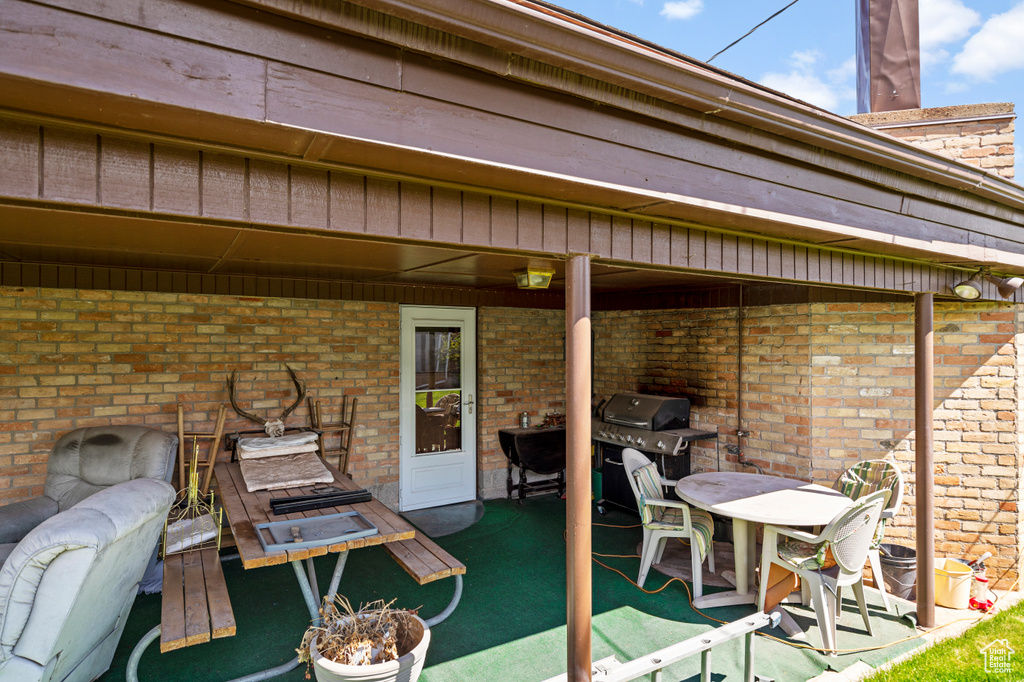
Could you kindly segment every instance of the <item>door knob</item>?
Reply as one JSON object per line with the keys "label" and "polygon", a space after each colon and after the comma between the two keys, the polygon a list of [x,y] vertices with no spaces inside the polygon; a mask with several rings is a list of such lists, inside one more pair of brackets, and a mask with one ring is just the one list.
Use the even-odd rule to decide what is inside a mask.
{"label": "door knob", "polygon": [[467,409],[467,414],[473,414],[473,408],[474,400],[472,394],[467,394],[467,399],[466,403]]}

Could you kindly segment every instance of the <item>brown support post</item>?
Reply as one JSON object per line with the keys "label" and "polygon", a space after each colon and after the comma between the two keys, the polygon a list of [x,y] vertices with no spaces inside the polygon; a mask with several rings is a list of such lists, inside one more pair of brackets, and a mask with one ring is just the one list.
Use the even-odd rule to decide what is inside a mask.
{"label": "brown support post", "polygon": [[934,524],[933,406],[934,392],[933,294],[923,293],[915,296],[915,409],[916,431],[915,458],[916,467],[915,488],[916,540],[917,562],[917,609],[918,625],[928,628],[935,626]]}
{"label": "brown support post", "polygon": [[572,255],[566,265],[566,389],[567,401],[566,429],[567,519],[567,628],[568,648],[567,671],[568,682],[590,682],[592,669],[591,632],[592,603],[591,548],[591,484],[590,480],[591,458],[591,351],[590,261],[587,255]]}

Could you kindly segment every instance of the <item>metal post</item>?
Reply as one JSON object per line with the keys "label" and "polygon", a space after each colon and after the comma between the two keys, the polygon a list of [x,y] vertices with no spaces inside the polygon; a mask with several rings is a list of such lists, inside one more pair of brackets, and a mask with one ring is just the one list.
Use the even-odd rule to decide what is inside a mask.
{"label": "metal post", "polygon": [[935,626],[934,526],[933,404],[934,400],[934,349],[933,326],[933,294],[923,293],[915,296],[915,410],[916,432],[915,459],[916,472],[915,481],[916,492],[915,499],[917,567],[917,613],[919,626],[929,628]]}
{"label": "metal post", "polygon": [[590,682],[592,669],[591,632],[592,604],[591,549],[591,445],[590,441],[591,419],[591,375],[590,264],[588,255],[572,255],[566,265],[566,413],[567,533],[567,625],[568,651],[567,670],[569,682]]}

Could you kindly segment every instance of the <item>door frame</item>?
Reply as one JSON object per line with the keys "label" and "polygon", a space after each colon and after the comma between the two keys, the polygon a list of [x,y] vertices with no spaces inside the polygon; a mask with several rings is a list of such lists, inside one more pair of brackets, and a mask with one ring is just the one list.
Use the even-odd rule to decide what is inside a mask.
{"label": "door frame", "polygon": [[[409,511],[473,500],[478,496],[476,426],[477,422],[476,329],[476,309],[469,307],[455,307],[400,305],[400,344],[399,423],[399,511]],[[465,482],[448,497],[441,496],[425,503],[421,500],[411,500],[412,491],[408,489],[416,462],[415,441],[415,327],[432,325],[441,326],[462,326],[461,365],[461,450],[427,455],[434,457],[448,456],[452,459],[460,455],[464,456],[470,482]]]}

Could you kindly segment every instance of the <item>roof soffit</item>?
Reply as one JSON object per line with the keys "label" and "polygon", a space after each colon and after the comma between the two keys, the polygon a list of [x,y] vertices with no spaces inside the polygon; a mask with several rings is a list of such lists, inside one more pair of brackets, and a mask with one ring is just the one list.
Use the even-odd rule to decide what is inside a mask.
{"label": "roof soffit", "polygon": [[[231,51],[316,69],[326,59],[359,60],[366,77],[385,87],[400,88],[401,68],[395,73],[393,58],[398,52],[379,41],[407,38],[419,52],[433,48],[437,56],[452,63],[472,61],[470,68],[508,78],[522,58],[479,44],[415,27],[400,19],[383,21],[383,14],[348,3],[304,3],[279,0],[227,0],[216,5],[217,10],[185,6],[187,17],[173,21],[166,16],[178,5],[172,0],[152,2],[144,17],[126,14],[126,10],[94,0],[83,0],[81,11],[100,17]],[[755,126],[740,124],[660,99],[596,81],[585,85],[566,71],[555,74],[535,63],[519,76],[522,82],[535,87],[547,74],[552,82],[539,83],[543,88],[605,104],[637,116],[760,151],[791,162],[796,161],[912,197],[954,213],[966,210],[1012,224],[1024,224],[1024,190],[989,173],[936,156],[936,165],[957,180],[944,186],[887,162],[866,166],[852,157],[808,142],[771,133]],[[101,111],[109,118],[100,122],[144,130],[189,136],[200,130],[214,143],[243,140],[243,146],[302,156],[304,160],[317,161],[310,145],[303,145],[310,131],[279,129],[266,121],[245,132],[238,118],[210,128],[187,121],[222,109],[196,110],[160,116],[151,111],[159,103],[133,96],[117,107],[109,106],[110,92],[78,91],[63,98],[76,103],[68,117],[79,117],[82,111]],[[800,110],[797,102],[688,64],[670,68],[675,78],[695,78],[710,74],[734,88],[744,87],[748,95]],[[33,102],[47,97],[32,94],[41,84],[8,77],[7,95],[2,98],[6,105],[33,111]],[[1012,189],[1021,200],[998,203],[978,194],[990,178]],[[802,106],[817,119],[825,117],[890,144],[908,148],[903,143],[812,107]],[[367,36],[356,51],[338,42],[336,33],[323,30],[319,25]],[[270,23],[242,5],[264,7],[299,20]],[[225,28],[253,21],[252,29],[224,36]],[[480,13],[504,4],[487,1]],[[284,41],[276,34],[282,30],[293,37]],[[476,0],[465,0],[452,6],[473,5]],[[76,106],[92,97],[94,106]],[[284,4],[295,11],[285,11],[276,6]],[[151,127],[158,119],[165,128]],[[262,112],[254,113],[255,121],[264,117]],[[398,169],[380,167],[383,172],[394,172]],[[209,130],[225,138],[207,136]],[[62,97],[48,97],[53,103]],[[371,163],[364,170],[374,172]]]}
{"label": "roof soffit", "polygon": [[[566,81],[528,63],[532,60],[698,112],[701,132],[760,147],[758,134],[767,133],[874,165],[873,169],[848,165],[841,170],[875,183],[907,191],[905,175],[1024,210],[1024,187],[995,175],[899,140],[829,112],[676,55],[574,22],[572,18],[523,0],[358,0],[328,4],[287,0],[229,0],[235,2],[372,38],[536,85],[565,91]],[[459,45],[394,21],[381,21],[382,16],[392,16],[488,46],[499,53],[461,49]],[[634,96],[610,104],[636,102]]]}
{"label": "roof soffit", "polygon": [[[939,260],[945,264],[976,261],[1020,267],[1019,257],[1007,258],[985,240],[979,247],[965,249],[955,243],[941,244],[921,239],[907,241],[893,236],[880,229],[845,231],[840,219],[809,220],[806,226],[784,211],[752,211],[741,202],[721,203],[681,194],[643,192],[635,187],[596,182],[580,177],[540,172],[530,168],[490,165],[484,160],[455,157],[424,148],[402,147],[371,140],[333,136],[334,148],[345,147],[345,155],[331,158],[332,143],[313,130],[277,125],[255,115],[249,122],[229,115],[212,127],[214,135],[233,136],[211,138],[231,141],[243,149],[258,144],[272,157],[285,162],[301,159],[360,172],[401,172],[401,176],[428,183],[441,179],[461,188],[471,186],[472,178],[486,177],[505,193],[541,201],[552,199],[586,209],[601,207],[630,214],[645,213],[656,221],[660,216],[689,223],[697,222],[720,229],[760,233],[777,237],[794,237],[793,229],[798,226],[809,243],[831,243],[878,252],[880,245],[889,253]],[[160,112],[157,101],[121,107],[118,99],[104,92],[95,105],[83,107],[82,92],[75,92],[66,97],[69,118],[84,109],[112,111],[111,125],[145,130],[156,118],[177,119],[177,134],[186,137],[196,128],[207,130],[205,125],[195,126],[198,119],[208,122],[219,117],[213,112]],[[977,210],[981,199],[959,194],[954,199],[929,197],[937,208],[952,211]],[[777,147],[769,152],[781,157],[808,144],[793,144],[776,137]],[[814,159],[832,166],[853,163],[837,154],[821,154],[819,149]],[[741,126],[705,116],[709,126],[741,132]],[[1009,229],[1022,222],[1019,210],[1014,217],[999,216]],[[5,97],[27,96],[30,87],[11,87]],[[872,175],[900,174],[874,167]],[[905,179],[919,188],[926,182],[914,177]],[[769,137],[748,127],[746,135],[762,134],[759,143]],[[677,115],[690,117],[691,125],[695,114],[679,110]],[[126,119],[140,107],[135,123]],[[926,217],[926,221],[941,222],[942,218]],[[489,191],[487,186],[476,186],[477,191]]]}

